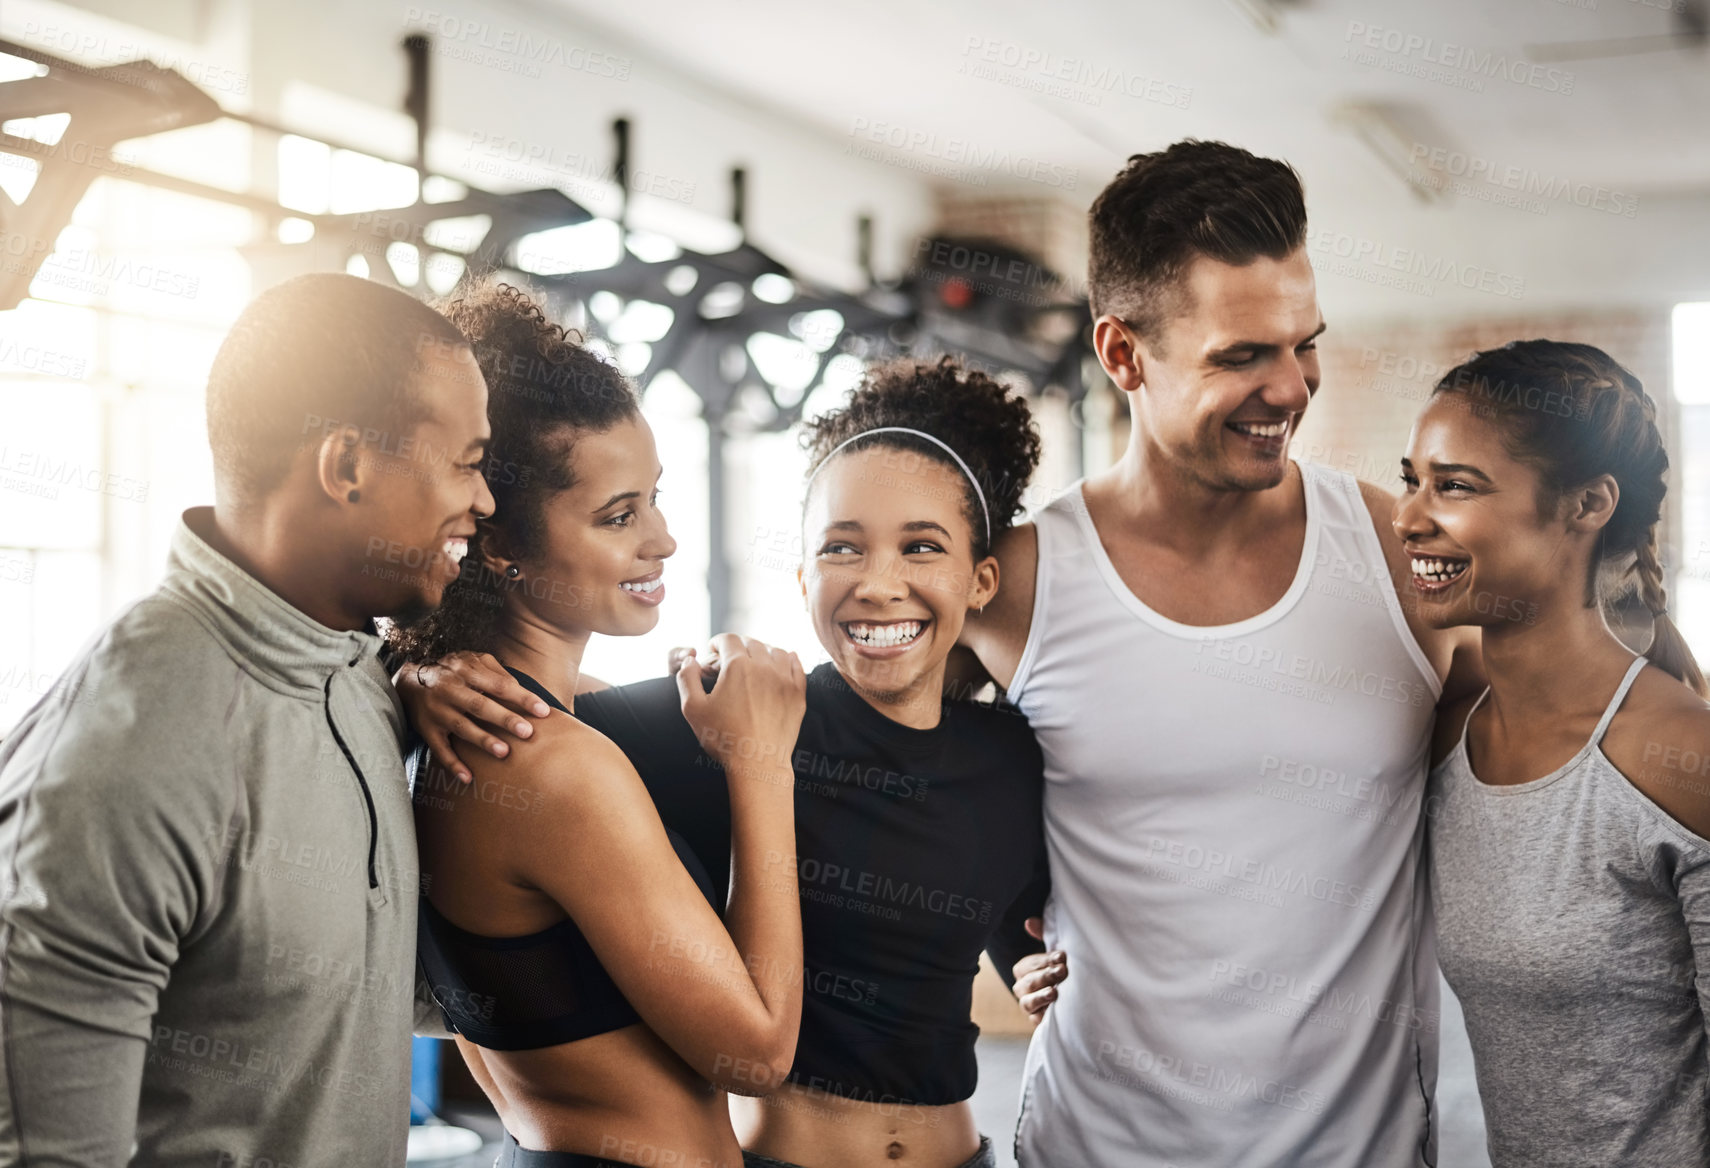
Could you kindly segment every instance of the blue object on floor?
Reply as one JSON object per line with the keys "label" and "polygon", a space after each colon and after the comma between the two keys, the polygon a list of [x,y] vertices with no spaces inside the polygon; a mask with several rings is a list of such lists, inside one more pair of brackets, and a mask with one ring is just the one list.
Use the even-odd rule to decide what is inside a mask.
{"label": "blue object on floor", "polygon": [[441,1104],[440,1067],[443,1040],[421,1037],[413,1037],[411,1053],[411,1108],[410,1121],[412,1125],[422,1124],[437,1112]]}

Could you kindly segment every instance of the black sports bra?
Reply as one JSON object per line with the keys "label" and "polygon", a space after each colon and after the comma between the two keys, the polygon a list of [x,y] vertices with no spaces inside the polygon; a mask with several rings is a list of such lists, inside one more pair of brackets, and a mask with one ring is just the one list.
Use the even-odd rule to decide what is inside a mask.
{"label": "black sports bra", "polygon": [[[422,895],[418,911],[418,961],[450,1029],[476,1045],[493,1050],[537,1049],[610,1032],[642,1021],[605,970],[573,920],[567,918],[539,932],[522,937],[496,938],[472,933],[451,923]],[[711,904],[718,909],[712,882],[701,860],[675,832],[666,832],[683,865]],[[509,669],[518,682],[560,711],[570,713],[556,697],[528,675]],[[411,775],[418,773],[427,749],[421,746],[412,762]]]}

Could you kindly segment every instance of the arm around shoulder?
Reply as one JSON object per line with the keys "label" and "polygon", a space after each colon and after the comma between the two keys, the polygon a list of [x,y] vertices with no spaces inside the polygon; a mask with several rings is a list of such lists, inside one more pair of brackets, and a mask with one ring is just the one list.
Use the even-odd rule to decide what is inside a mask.
{"label": "arm around shoulder", "polygon": [[958,643],[974,652],[988,675],[1005,690],[1012,684],[1024,650],[1033,619],[1038,566],[1037,530],[1032,523],[1023,523],[998,536],[992,552],[998,558],[998,590],[983,612],[969,612]]}

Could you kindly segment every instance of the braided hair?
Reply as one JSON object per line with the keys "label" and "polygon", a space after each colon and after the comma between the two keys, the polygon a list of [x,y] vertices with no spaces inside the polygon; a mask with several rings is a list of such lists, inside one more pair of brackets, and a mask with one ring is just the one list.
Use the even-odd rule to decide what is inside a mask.
{"label": "braided hair", "polygon": [[[963,509],[973,535],[973,559],[976,564],[989,555],[992,541],[1009,528],[1023,509],[1024,491],[1041,458],[1041,439],[1025,400],[982,372],[968,369],[946,354],[934,364],[903,358],[871,366],[845,406],[803,424],[803,444],[809,455],[809,480],[838,445],[877,427],[905,427],[933,435],[958,453],[973,473],[973,483],[939,446],[908,434],[883,432],[851,442],[844,454],[879,446],[916,453],[952,469],[963,486]],[[989,508],[991,530],[989,539],[975,481]]]}
{"label": "braided hair", "polygon": [[1622,583],[1632,578],[1640,600],[1653,616],[1655,632],[1646,657],[1703,696],[1710,696],[1702,673],[1683,637],[1667,613],[1667,593],[1656,539],[1669,461],[1656,421],[1656,405],[1635,376],[1600,349],[1584,344],[1536,339],[1482,351],[1444,375],[1433,396],[1461,395],[1470,409],[1499,426],[1509,455],[1533,467],[1541,475],[1540,514],[1547,514],[1562,494],[1605,473],[1616,481],[1620,493],[1614,514],[1601,530],[1586,585],[1586,606],[1604,601],[1597,583],[1609,573]]}
{"label": "braided hair", "polygon": [[570,450],[580,435],[605,432],[640,413],[638,396],[621,371],[581,344],[581,338],[551,321],[542,308],[521,288],[487,279],[437,307],[468,339],[488,387],[488,414],[492,435],[482,470],[495,502],[494,515],[478,521],[458,576],[446,589],[441,606],[418,623],[391,631],[387,644],[393,660],[430,662],[456,651],[492,652],[496,645],[505,596],[518,584],[489,567],[484,552],[498,536],[510,558],[525,559],[538,553],[545,536],[545,510],[550,498],[574,485]]}

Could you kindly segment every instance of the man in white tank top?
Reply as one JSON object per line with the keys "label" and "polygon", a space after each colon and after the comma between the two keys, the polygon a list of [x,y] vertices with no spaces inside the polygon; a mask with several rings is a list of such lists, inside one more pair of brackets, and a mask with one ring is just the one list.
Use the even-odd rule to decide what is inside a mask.
{"label": "man in white tank top", "polygon": [[1304,196],[1290,167],[1222,144],[1189,141],[1131,161],[1093,205],[1089,285],[1099,361],[1132,407],[1131,442],[1116,467],[1071,487],[999,544],[1001,591],[962,639],[1031,720],[1046,756],[1045,822],[1053,880],[1044,940],[1073,963],[1029,1049],[1015,1146],[1024,1168],[1143,1168],[1278,1165],[1366,1168],[1435,1164],[1437,976],[1422,868],[1422,807],[1430,727],[1438,701],[1478,687],[1476,644],[1468,630],[1426,630],[1392,584],[1408,575],[1387,491],[1289,458],[1286,449],[1320,380],[1314,340],[1324,327],[1306,254]]}

